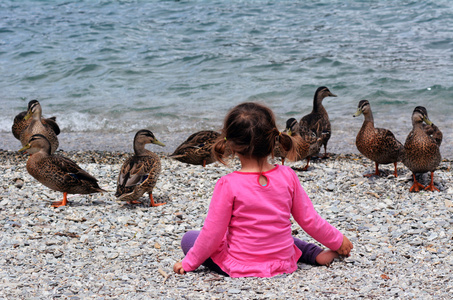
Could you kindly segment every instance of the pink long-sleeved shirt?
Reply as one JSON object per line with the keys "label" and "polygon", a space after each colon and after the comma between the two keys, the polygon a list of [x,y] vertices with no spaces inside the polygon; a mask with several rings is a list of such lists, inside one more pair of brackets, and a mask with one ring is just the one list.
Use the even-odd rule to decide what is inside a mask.
{"label": "pink long-sleeved shirt", "polygon": [[198,268],[209,256],[223,270],[232,277],[270,277],[278,274],[294,272],[297,268],[297,262],[302,252],[295,246],[291,233],[291,224],[290,219],[291,213],[296,222],[311,236],[325,246],[333,250],[338,250],[343,242],[343,234],[319,216],[301,185],[297,176],[293,170],[287,166],[277,165],[272,170],[262,173],[267,179],[267,186],[261,186],[259,182],[259,173],[233,172],[219,179],[215,187],[207,215],[202,229],[194,245],[183,260],[182,264],[185,271],[192,271]]}

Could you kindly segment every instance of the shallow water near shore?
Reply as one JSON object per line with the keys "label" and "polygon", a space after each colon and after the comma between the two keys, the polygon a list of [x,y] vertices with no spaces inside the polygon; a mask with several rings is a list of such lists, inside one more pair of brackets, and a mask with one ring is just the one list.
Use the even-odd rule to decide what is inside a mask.
{"label": "shallow water near shore", "polygon": [[0,5],[0,84],[1,96],[0,125],[1,149],[15,150],[17,143],[8,136],[15,115],[26,108],[29,100],[38,99],[42,104],[44,116],[56,116],[62,131],[60,147],[65,150],[130,150],[135,131],[148,128],[169,147],[163,151],[170,152],[189,135],[198,130],[219,129],[227,110],[242,101],[260,101],[272,107],[282,130],[286,119],[293,117],[298,119],[311,111],[313,95],[318,86],[328,86],[338,97],[325,99],[324,104],[331,118],[333,129],[329,150],[334,153],[355,153],[354,140],[363,119],[352,117],[360,99],[369,99],[375,116],[376,126],[391,129],[402,143],[412,127],[410,117],[415,106],[420,105],[427,107],[430,118],[445,133],[441,151],[445,157],[452,157],[453,134],[450,119],[453,112],[453,60],[450,22],[453,5],[448,1],[387,2],[351,1],[307,1],[303,2],[271,1],[264,3],[256,1],[97,1],[27,1],[3,1]]}

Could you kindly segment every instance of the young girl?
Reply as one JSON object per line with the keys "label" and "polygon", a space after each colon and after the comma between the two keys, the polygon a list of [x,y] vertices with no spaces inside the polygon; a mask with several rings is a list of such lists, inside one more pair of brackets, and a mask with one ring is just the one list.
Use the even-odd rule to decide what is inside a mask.
{"label": "young girl", "polygon": [[[276,126],[274,115],[270,109],[260,104],[247,102],[234,107],[226,116],[221,136],[214,146],[214,154],[219,161],[225,164],[223,155],[226,147],[239,157],[242,168],[219,179],[215,187],[207,216],[201,231],[188,231],[180,243],[186,258],[174,265],[174,272],[180,274],[197,269],[202,264],[219,273],[233,277],[269,277],[284,273],[293,273],[297,268],[297,261],[315,265],[327,265],[340,255],[349,256],[353,245],[344,235],[317,214],[309,198],[301,186],[299,178],[291,168],[281,165],[273,165],[268,162],[268,157],[273,155],[274,146],[277,140],[288,153],[287,157],[295,159],[295,142],[290,136],[279,132]],[[300,226],[315,239],[332,250],[324,250],[317,246],[292,237],[291,232],[291,214]]]}

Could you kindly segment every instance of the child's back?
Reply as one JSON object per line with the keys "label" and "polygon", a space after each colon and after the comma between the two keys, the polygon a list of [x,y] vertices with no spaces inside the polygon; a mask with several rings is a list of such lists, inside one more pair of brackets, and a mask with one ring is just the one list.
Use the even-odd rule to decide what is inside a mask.
{"label": "child's back", "polygon": [[[174,270],[178,273],[194,270],[202,264],[233,277],[255,276],[268,277],[283,273],[290,273],[296,270],[298,261],[314,264],[332,261],[338,254],[331,251],[321,259],[317,259],[324,251],[317,246],[292,237],[291,232],[291,215],[307,233],[324,245],[334,250],[348,248],[345,253],[348,254],[352,245],[340,232],[317,214],[309,198],[301,186],[298,178],[294,171],[287,166],[271,165],[268,161],[276,139],[294,156],[294,146],[290,137],[277,131],[273,114],[267,107],[253,103],[246,103],[236,107],[227,115],[223,132],[224,138],[219,140],[215,149],[225,149],[226,145],[240,158],[242,169],[220,178],[215,187],[208,214],[201,232],[189,235],[195,240],[188,242],[188,238],[183,238],[182,246],[186,256],[182,262],[175,264]],[[252,115],[261,121],[256,123],[249,120]],[[245,124],[255,124],[253,128],[248,128]],[[222,161],[222,151],[216,154]],[[252,109],[252,114],[247,113]]]}

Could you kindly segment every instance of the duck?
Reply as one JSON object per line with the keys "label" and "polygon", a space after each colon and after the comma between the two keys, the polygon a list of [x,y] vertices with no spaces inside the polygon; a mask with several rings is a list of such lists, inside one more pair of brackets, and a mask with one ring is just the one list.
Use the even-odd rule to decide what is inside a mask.
{"label": "duck", "polygon": [[[280,144],[278,140],[277,140],[274,147],[273,152],[273,157],[281,158],[281,164],[284,165],[286,158],[287,153]],[[293,120],[296,120],[293,118],[291,118],[287,120],[285,124],[285,129],[282,131],[291,136],[293,132],[291,132],[290,125],[291,125]]]}
{"label": "duck", "polygon": [[58,191],[63,193],[63,200],[52,203],[52,207],[59,207],[67,205],[67,194],[88,194],[107,191],[99,187],[97,179],[84,170],[75,162],[64,156],[51,153],[51,145],[47,137],[41,134],[33,134],[29,141],[19,152],[27,151],[30,155],[26,164],[26,168],[29,174],[45,186],[53,190]]}
{"label": "duck", "polygon": [[[418,192],[422,189],[432,191],[439,191],[439,189],[435,187],[433,182],[434,172],[441,162],[440,146],[442,142],[442,133],[437,126],[430,121],[426,108],[422,106],[417,106],[412,113],[412,124],[413,128],[407,137],[404,146],[405,154],[403,158],[403,164],[412,172],[413,178],[413,184],[410,189],[410,192]],[[431,181],[426,187],[416,180],[416,173],[425,173],[430,172]]]}
{"label": "duck", "polygon": [[279,142],[277,141],[274,147],[273,151],[273,155],[274,159],[276,157],[281,159],[281,163],[283,166],[286,158],[286,152],[281,146]]}
{"label": "duck", "polygon": [[[296,139],[297,143],[297,156],[296,160],[300,160],[307,159],[307,165],[301,170],[305,171],[308,170],[310,158],[318,153],[322,144],[322,139],[320,136],[319,139],[313,131],[300,131],[299,122],[295,118],[291,118],[286,121],[286,126],[284,132]],[[282,158],[282,164],[284,164],[286,152],[277,145],[276,150],[274,155]]]}
{"label": "duck", "polygon": [[152,193],[161,172],[161,162],[159,156],[155,153],[145,148],[145,144],[155,144],[161,146],[166,146],[162,142],[158,141],[152,132],[147,129],[142,129],[136,132],[133,143],[134,154],[125,160],[120,170],[117,181],[117,189],[115,195],[120,201],[126,201],[130,204],[137,204],[141,203],[139,200],[146,191],[149,194],[150,206],[154,207],[166,204],[167,203],[155,203],[153,197]]}
{"label": "duck", "polygon": [[306,132],[310,130],[314,132],[317,137],[322,137],[322,144],[324,148],[324,154],[321,158],[327,158],[328,156],[326,148],[329,140],[331,136],[331,125],[328,114],[326,110],[322,104],[323,99],[327,97],[338,97],[334,94],[326,87],[321,85],[316,91],[314,95],[313,104],[313,108],[311,112],[303,117],[300,121],[300,129]]}
{"label": "duck", "polygon": [[361,128],[356,137],[356,146],[360,153],[369,159],[375,162],[375,173],[365,174],[364,177],[370,177],[374,175],[379,176],[380,172],[378,168],[379,164],[387,164],[394,163],[394,176],[397,177],[397,163],[402,161],[402,158],[404,154],[404,147],[401,142],[399,142],[390,130],[382,128],[376,128],[374,125],[374,119],[370,104],[368,100],[359,101],[357,110],[353,117],[357,117],[363,114],[364,120]]}
{"label": "duck", "polygon": [[212,146],[220,136],[220,132],[209,130],[203,130],[192,134],[182,143],[181,143],[169,157],[179,161],[185,163],[196,165],[202,165],[204,168],[208,164],[215,162],[215,158],[212,154]]}
{"label": "duck", "polygon": [[[24,120],[24,118],[27,114],[27,111],[23,111],[21,112],[15,116],[12,127],[12,132],[14,136],[17,140],[20,140],[20,135],[23,130],[27,128],[32,120],[32,118],[27,119],[29,120]],[[56,122],[56,118],[54,115],[53,117],[47,118],[42,118],[42,122],[44,126],[50,126],[54,131],[56,135],[60,135],[60,129],[57,123]]]}
{"label": "duck", "polygon": [[[42,108],[40,104],[37,100],[31,100],[28,104],[28,108],[27,112],[21,122],[20,117],[23,113],[22,111],[15,119],[16,127],[13,123],[13,135],[16,131],[15,136],[19,133],[19,137],[19,141],[20,140],[23,147],[28,144],[31,137],[35,134],[42,134],[47,138],[51,145],[51,154],[54,154],[58,147],[59,143],[57,135],[60,133],[60,129],[56,122],[52,118],[48,119],[42,119]],[[19,132],[19,128],[23,128],[24,129]]]}

